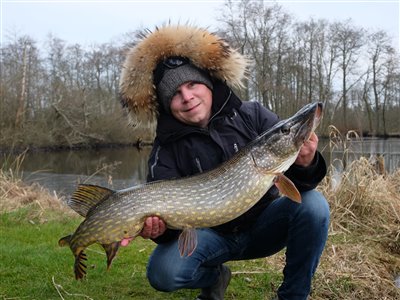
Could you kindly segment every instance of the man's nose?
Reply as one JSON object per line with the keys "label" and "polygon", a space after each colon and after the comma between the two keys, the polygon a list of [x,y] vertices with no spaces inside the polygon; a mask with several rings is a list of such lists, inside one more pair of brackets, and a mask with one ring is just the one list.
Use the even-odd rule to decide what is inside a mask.
{"label": "man's nose", "polygon": [[192,99],[193,98],[193,94],[191,90],[187,88],[182,88],[181,91],[182,98],[184,101],[188,101]]}

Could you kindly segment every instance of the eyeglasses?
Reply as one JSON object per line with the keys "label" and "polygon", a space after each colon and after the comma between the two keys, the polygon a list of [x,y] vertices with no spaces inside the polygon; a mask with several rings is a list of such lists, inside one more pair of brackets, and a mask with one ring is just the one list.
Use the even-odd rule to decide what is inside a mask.
{"label": "eyeglasses", "polygon": [[189,60],[185,58],[181,57],[169,57],[163,61],[163,65],[170,69],[174,69],[182,65],[189,63]]}

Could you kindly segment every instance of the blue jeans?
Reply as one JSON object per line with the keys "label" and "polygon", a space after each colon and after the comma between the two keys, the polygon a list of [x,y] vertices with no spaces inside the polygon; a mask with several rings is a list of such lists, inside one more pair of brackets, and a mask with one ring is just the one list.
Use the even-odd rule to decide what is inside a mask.
{"label": "blue jeans", "polygon": [[216,283],[218,276],[218,266],[228,261],[237,260],[244,260],[265,257],[275,254],[286,246],[286,264],[283,271],[284,279],[278,291],[279,299],[306,299],[310,291],[312,278],[317,266],[327,238],[329,219],[329,207],[326,200],[321,193],[312,190],[302,193],[302,203],[298,204],[285,197],[278,198],[268,206],[249,229],[242,232],[226,234],[220,234],[211,229],[199,229],[197,233],[198,241],[197,248],[190,257],[180,257],[176,240],[163,244],[157,245],[149,260],[147,271],[147,276],[151,285],[156,289],[162,291],[172,291],[184,288],[195,289],[209,287]]}

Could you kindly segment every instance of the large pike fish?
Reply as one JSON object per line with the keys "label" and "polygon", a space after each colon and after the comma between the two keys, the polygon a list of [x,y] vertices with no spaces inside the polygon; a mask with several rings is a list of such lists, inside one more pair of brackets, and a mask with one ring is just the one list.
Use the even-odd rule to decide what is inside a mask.
{"label": "large pike fish", "polygon": [[145,219],[150,216],[160,216],[168,227],[174,229],[182,229],[178,245],[181,255],[191,255],[196,247],[197,239],[195,228],[212,227],[228,222],[247,211],[275,184],[281,192],[296,202],[301,202],[301,197],[295,186],[283,174],[294,162],[302,145],[308,138],[318,124],[322,114],[322,104],[314,103],[305,106],[293,116],[280,122],[262,134],[227,161],[215,169],[189,177],[152,182],[117,191],[93,185],[80,185],[69,200],[68,205],[85,218],[74,233],[60,239],[59,246],[69,245],[75,257],[74,271],[76,279],[82,279],[86,273],[86,267],[84,263],[86,259],[85,248],[94,243],[100,243],[107,253],[107,267],[109,267],[118,250],[121,240],[138,236],[143,227]]}

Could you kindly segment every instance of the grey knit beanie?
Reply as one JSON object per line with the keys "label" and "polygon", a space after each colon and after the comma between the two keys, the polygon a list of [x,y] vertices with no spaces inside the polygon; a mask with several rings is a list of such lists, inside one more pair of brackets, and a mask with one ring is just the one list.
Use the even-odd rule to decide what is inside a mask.
{"label": "grey knit beanie", "polygon": [[156,85],[157,94],[159,103],[161,104],[166,112],[170,112],[170,105],[172,98],[179,86],[187,82],[192,81],[204,84],[211,90],[213,89],[213,85],[210,76],[204,71],[189,63],[185,63],[175,68],[164,68],[162,71],[162,76],[158,83],[155,83]]}

